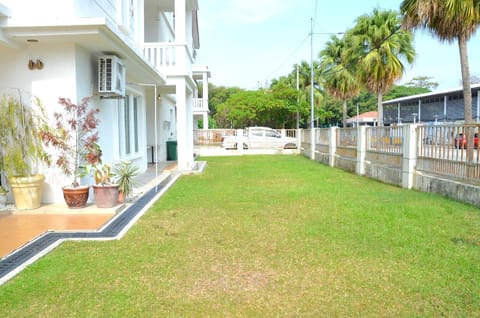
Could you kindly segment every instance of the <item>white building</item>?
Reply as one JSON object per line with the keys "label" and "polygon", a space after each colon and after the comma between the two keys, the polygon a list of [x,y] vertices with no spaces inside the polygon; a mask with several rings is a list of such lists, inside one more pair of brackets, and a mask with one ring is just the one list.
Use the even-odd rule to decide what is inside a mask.
{"label": "white building", "polygon": [[[166,141],[177,140],[178,166],[181,171],[187,171],[192,168],[194,159],[193,149],[194,105],[202,104],[198,110],[205,122],[203,115],[208,113],[208,67],[204,66],[194,70],[195,57],[200,46],[197,12],[199,8],[196,0],[0,0],[0,93],[10,92],[12,88],[39,97],[50,115],[59,110],[58,97],[65,97],[78,102],[84,97],[92,96],[91,105],[100,109],[99,143],[102,149],[104,162],[114,162],[121,159],[131,160],[144,171],[151,161],[165,161],[167,156]],[[56,168],[44,168],[46,176],[46,189],[42,202],[63,202],[61,187],[71,183],[71,178],[65,176]],[[201,79],[204,83],[203,99],[197,102],[198,91],[196,79]],[[113,73],[102,72],[99,60],[112,64]],[[114,83],[112,88],[101,86],[106,82]]]}

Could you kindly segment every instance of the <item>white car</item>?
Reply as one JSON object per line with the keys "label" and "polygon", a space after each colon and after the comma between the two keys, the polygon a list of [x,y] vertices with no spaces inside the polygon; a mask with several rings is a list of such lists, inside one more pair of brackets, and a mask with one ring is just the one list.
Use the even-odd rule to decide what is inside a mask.
{"label": "white car", "polygon": [[[276,148],[295,149],[297,146],[297,142],[296,138],[283,136],[280,132],[271,128],[265,127],[249,127],[244,130],[243,143],[243,149],[267,148]],[[222,147],[229,149],[238,149],[238,136],[224,136],[222,142]]]}

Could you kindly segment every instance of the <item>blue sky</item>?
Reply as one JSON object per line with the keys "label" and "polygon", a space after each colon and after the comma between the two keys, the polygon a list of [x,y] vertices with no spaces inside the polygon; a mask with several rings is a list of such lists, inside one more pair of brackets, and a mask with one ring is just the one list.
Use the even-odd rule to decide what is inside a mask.
{"label": "blue sky", "polygon": [[[314,33],[343,32],[354,26],[356,18],[363,14],[371,13],[374,8],[398,10],[401,0],[244,0],[199,0],[200,41],[201,45],[196,63],[208,65],[212,73],[211,83],[220,86],[236,86],[247,89],[256,89],[273,79],[287,74],[293,69],[293,65],[302,61],[310,62],[310,19],[315,18]],[[416,31],[415,36],[415,46],[417,57],[413,65],[408,67],[399,84],[406,82],[413,77],[423,75],[430,76],[441,85],[437,89],[446,89],[460,87],[461,76],[457,43],[448,44],[442,43],[428,33]],[[468,43],[471,74],[480,77],[480,38],[477,33]],[[330,35],[316,34],[313,38],[314,59],[318,59],[318,52],[323,48]]]}

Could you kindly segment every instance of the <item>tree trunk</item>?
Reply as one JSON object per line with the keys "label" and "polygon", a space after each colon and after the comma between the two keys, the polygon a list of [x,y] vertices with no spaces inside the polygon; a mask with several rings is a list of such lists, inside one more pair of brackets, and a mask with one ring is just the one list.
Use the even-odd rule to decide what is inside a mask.
{"label": "tree trunk", "polygon": [[[462,80],[464,101],[464,114],[465,124],[473,124],[472,113],[472,101],[469,64],[468,59],[467,40],[465,36],[460,35],[458,38],[458,42],[460,58],[462,76]],[[465,127],[466,139],[466,156],[468,165],[467,166],[467,176],[471,176],[472,172],[472,167],[469,165],[473,162],[474,148],[474,129],[471,127]]]}
{"label": "tree trunk", "polygon": [[347,128],[347,100],[343,100],[343,128]]}
{"label": "tree trunk", "polygon": [[380,91],[377,96],[377,109],[378,113],[377,117],[378,121],[378,126],[384,126],[383,119],[383,95]]}
{"label": "tree trunk", "polygon": [[473,123],[472,116],[472,106],[471,83],[468,57],[467,44],[467,39],[463,36],[459,36],[458,40],[460,59],[462,76],[462,80],[464,100],[464,113],[465,123],[469,124]]}

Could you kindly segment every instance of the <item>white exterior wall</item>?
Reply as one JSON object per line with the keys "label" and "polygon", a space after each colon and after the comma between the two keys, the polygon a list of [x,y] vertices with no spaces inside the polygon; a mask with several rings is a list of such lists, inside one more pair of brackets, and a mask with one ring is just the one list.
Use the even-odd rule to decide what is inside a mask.
{"label": "white exterior wall", "polygon": [[[175,96],[169,95],[162,95],[160,100],[157,100],[157,110],[156,114],[157,118],[156,137],[155,134],[155,112],[154,107],[148,107],[146,112],[147,118],[147,158],[149,163],[152,162],[151,152],[153,146],[154,155],[153,162],[167,161],[167,155],[166,142],[170,140],[176,140],[176,119]],[[153,94],[147,94],[147,99],[152,105],[154,101],[150,102],[153,98]]]}
{"label": "white exterior wall", "polygon": [[172,19],[168,18],[173,14],[169,12],[160,12],[156,10],[150,10],[146,9],[145,12],[145,21],[147,21],[145,31],[145,42],[165,42],[167,43],[175,41],[175,35],[173,31],[173,27],[171,23]]}
{"label": "white exterior wall", "polygon": [[[193,133],[192,96],[195,89],[192,77],[191,62],[188,55],[193,53],[192,32],[192,12],[186,10],[185,0],[174,0],[175,6],[174,12],[149,11],[143,7],[144,0],[133,0],[134,19],[129,16],[131,0],[46,0],[42,1],[2,0],[2,4],[12,10],[12,17],[6,20],[6,26],[32,27],[32,39],[38,34],[40,38],[38,43],[27,44],[26,37],[15,43],[15,41],[0,43],[0,65],[2,72],[0,79],[0,89],[15,88],[34,94],[40,98],[51,117],[61,107],[58,103],[58,97],[66,97],[77,103],[85,96],[93,96],[89,105],[100,109],[99,143],[102,148],[104,162],[112,162],[122,159],[132,160],[143,172],[151,160],[150,145],[157,143],[155,161],[166,161],[166,141],[177,140],[179,165],[180,170],[189,170],[193,163]],[[158,87],[158,95],[162,89],[161,100],[157,101],[157,122],[155,126],[154,88],[137,84],[127,85],[127,94],[135,94],[138,98],[139,152],[126,155],[124,149],[124,133],[122,129],[122,109],[124,101],[120,99],[102,99],[97,95],[97,57],[103,50],[139,60],[137,56],[127,53],[131,51],[139,52],[144,41],[187,44],[189,50],[178,58],[176,67],[167,78],[166,88]],[[60,169],[40,167],[38,171],[46,173],[46,187],[42,202],[64,202],[61,187],[71,183],[73,178],[64,176]],[[102,43],[111,42],[99,49],[91,42],[84,46],[78,45],[82,40],[75,34],[75,30],[83,32],[79,25],[101,23],[102,19],[82,20],[86,18],[106,18],[106,26],[116,34],[107,40],[101,35],[95,39]],[[163,83],[163,77],[143,68],[127,67],[126,83],[152,80],[157,83]],[[28,60],[41,60],[44,66],[42,70],[28,70]],[[57,37],[57,29],[45,35],[33,26],[60,26]],[[62,24],[65,31],[71,31],[70,25],[76,25],[71,38],[62,33]],[[131,48],[114,43],[120,40]],[[173,26],[173,13],[177,17]],[[149,23],[144,30],[144,20]]]}

